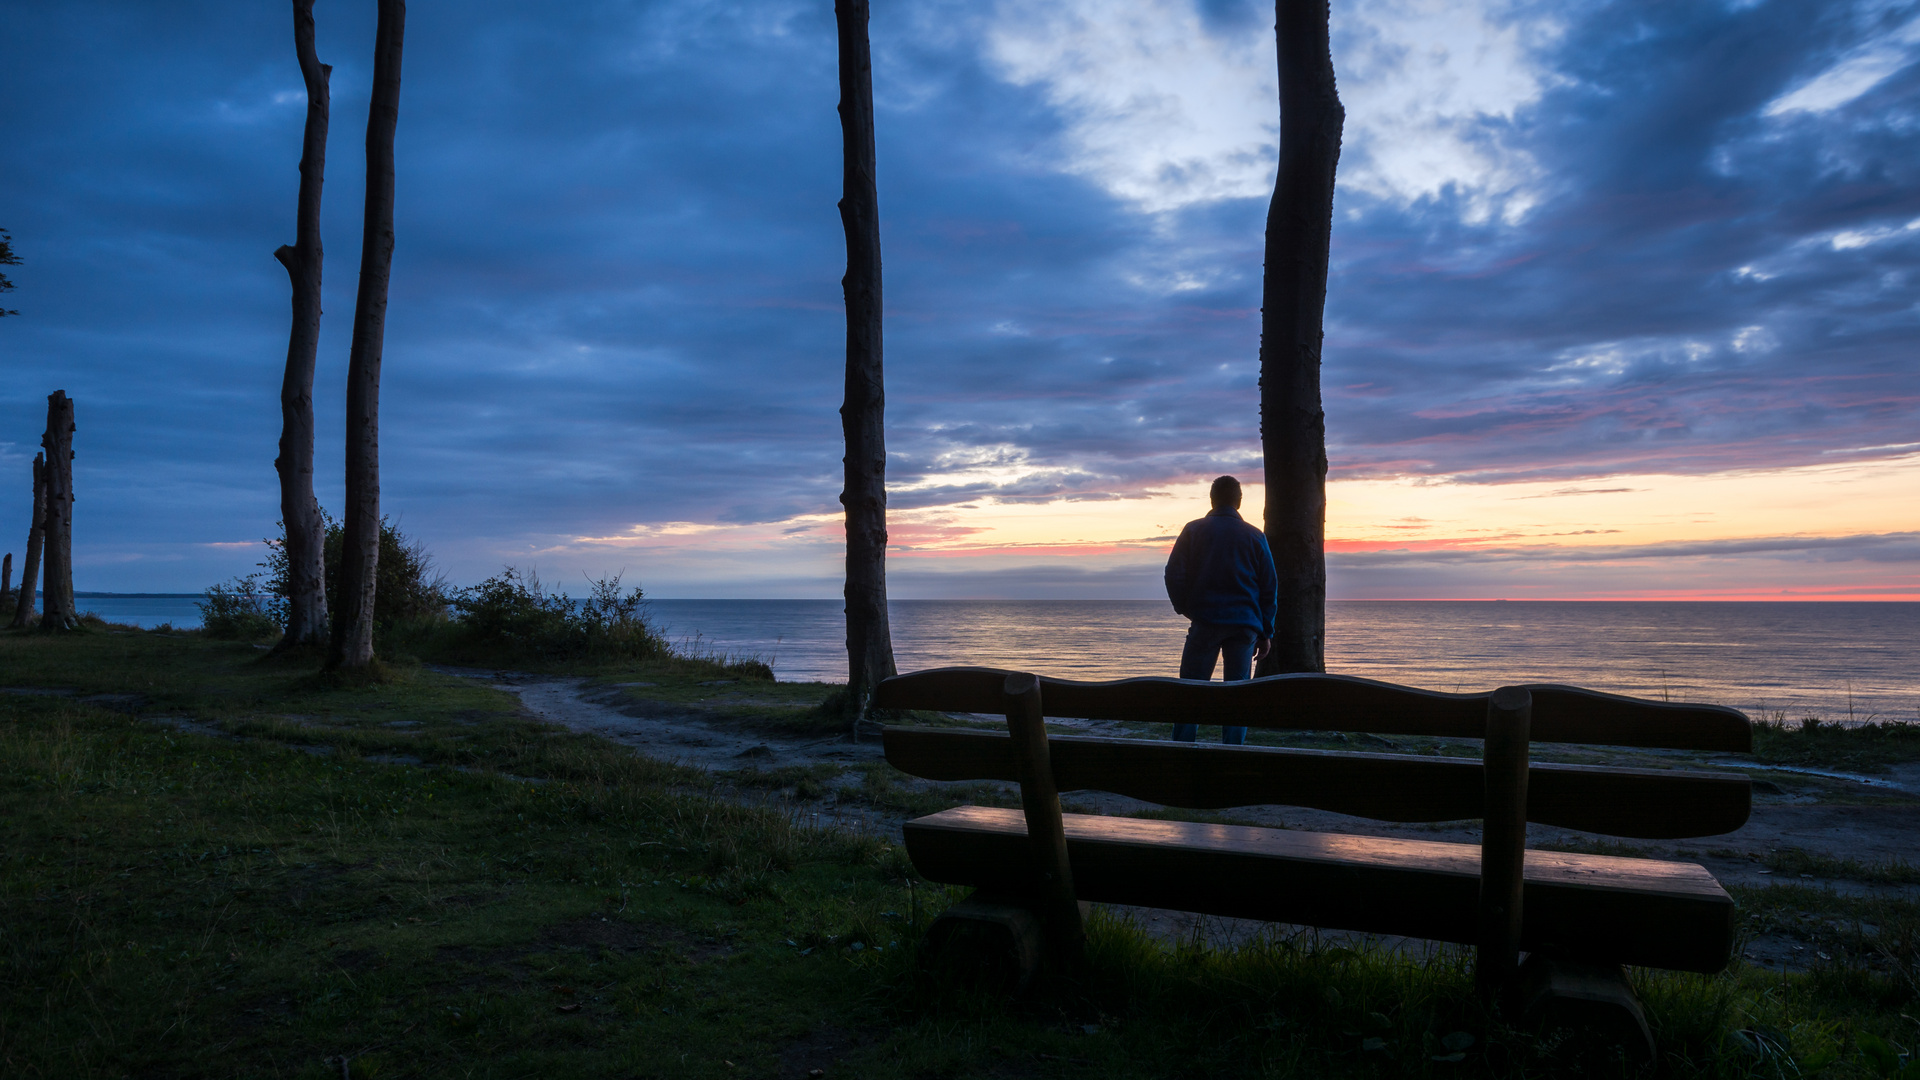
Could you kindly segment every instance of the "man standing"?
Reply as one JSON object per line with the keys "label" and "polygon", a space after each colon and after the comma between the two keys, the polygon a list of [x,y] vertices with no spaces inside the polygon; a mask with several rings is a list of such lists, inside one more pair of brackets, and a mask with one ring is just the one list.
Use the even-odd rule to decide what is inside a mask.
{"label": "man standing", "polygon": [[[1174,546],[1165,570],[1166,589],[1175,611],[1191,620],[1180,664],[1180,679],[1210,680],[1218,658],[1224,657],[1223,682],[1250,679],[1254,663],[1270,650],[1277,605],[1277,577],[1270,550],[1262,532],[1241,518],[1242,489],[1236,478],[1222,475],[1213,481],[1210,492],[1211,513],[1186,525]],[[1222,742],[1236,745],[1245,743],[1246,727],[1223,727]],[[1191,742],[1198,736],[1196,724],[1175,724],[1173,739]]]}

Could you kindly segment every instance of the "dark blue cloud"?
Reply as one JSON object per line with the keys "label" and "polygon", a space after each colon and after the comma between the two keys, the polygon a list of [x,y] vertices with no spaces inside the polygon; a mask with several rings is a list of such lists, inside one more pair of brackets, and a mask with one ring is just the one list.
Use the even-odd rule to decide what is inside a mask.
{"label": "dark blue cloud", "polygon": [[[1910,441],[1920,384],[1909,359],[1915,338],[1920,232],[1901,228],[1920,214],[1920,131],[1911,123],[1920,83],[1912,67],[1831,113],[1766,117],[1762,108],[1860,40],[1861,30],[1840,5],[1773,3],[1751,8],[1630,2],[1595,6],[1571,26],[1550,65],[1568,79],[1518,119],[1511,134],[1550,175],[1553,195],[1518,227],[1467,227],[1445,206],[1363,206],[1362,221],[1336,229],[1339,270],[1330,288],[1329,313],[1351,332],[1328,346],[1329,415],[1337,465],[1355,474],[1406,470],[1499,478],[1596,475],[1627,468],[1682,472],[1802,463],[1829,449]],[[1833,233],[1879,227],[1901,232],[1862,249],[1836,249]]]}

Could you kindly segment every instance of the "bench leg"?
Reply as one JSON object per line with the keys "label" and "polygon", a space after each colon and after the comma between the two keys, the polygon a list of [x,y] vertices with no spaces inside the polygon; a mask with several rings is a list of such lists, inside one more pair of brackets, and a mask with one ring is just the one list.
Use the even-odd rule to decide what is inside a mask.
{"label": "bench leg", "polygon": [[1011,898],[977,891],[937,917],[929,927],[922,950],[922,965],[951,979],[1014,996],[1024,992],[1041,966],[1045,950],[1041,924],[1030,904]]}
{"label": "bench leg", "polygon": [[1549,956],[1536,951],[1520,966],[1519,989],[1523,1015],[1532,1020],[1578,1028],[1597,1029],[1616,1036],[1632,1055],[1645,1063],[1657,1060],[1655,1043],[1642,1006],[1621,965],[1590,963]]}

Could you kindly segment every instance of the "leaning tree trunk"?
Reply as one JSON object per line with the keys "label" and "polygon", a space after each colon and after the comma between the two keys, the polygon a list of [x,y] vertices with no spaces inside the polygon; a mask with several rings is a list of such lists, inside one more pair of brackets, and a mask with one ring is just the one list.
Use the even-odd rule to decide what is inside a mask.
{"label": "leaning tree trunk", "polygon": [[881,258],[877,200],[876,159],[867,0],[835,0],[839,47],[840,115],[843,131],[844,191],[839,206],[846,237],[849,265],[843,280],[847,325],[845,396],[841,412],[845,443],[843,504],[846,514],[846,607],[849,666],[849,707],[856,733],[877,682],[895,674],[889,622],[885,573],[886,519]]}
{"label": "leaning tree trunk", "polygon": [[45,532],[46,486],[44,454],[37,454],[32,463],[33,509],[20,586],[9,628],[24,628],[30,625],[39,570],[42,559]]}
{"label": "leaning tree trunk", "polygon": [[373,85],[366,141],[367,171],[362,254],[348,371],[345,471],[346,497],[338,599],[340,608],[333,619],[329,668],[364,669],[371,665],[380,524],[378,448],[378,395],[393,245],[394,139],[397,123],[405,7],[403,0],[379,0]]}
{"label": "leaning tree trunk", "polygon": [[73,437],[75,430],[73,401],[62,391],[55,391],[49,398],[47,431],[44,436],[46,490],[41,629],[62,630],[77,628],[78,622],[73,593],[71,556],[73,487],[72,477]]}
{"label": "leaning tree trunk", "polygon": [[300,172],[295,245],[279,247],[274,254],[288,271],[292,293],[292,322],[281,399],[284,425],[275,466],[280,480],[287,566],[288,623],[277,650],[325,646],[327,638],[327,612],[324,573],[324,525],[313,487],[315,436],[312,394],[320,329],[323,250],[320,231],[320,214],[329,116],[331,67],[318,62],[311,0],[293,0],[295,48],[307,91],[307,110]]}
{"label": "leaning tree trunk", "polygon": [[1266,486],[1265,530],[1278,572],[1278,612],[1272,650],[1261,665],[1260,675],[1324,670],[1325,586],[1324,542],[1326,455],[1320,374],[1335,176],[1344,119],[1331,62],[1328,0],[1276,0],[1276,26],[1281,124],[1278,172],[1267,224],[1260,355],[1261,424]]}

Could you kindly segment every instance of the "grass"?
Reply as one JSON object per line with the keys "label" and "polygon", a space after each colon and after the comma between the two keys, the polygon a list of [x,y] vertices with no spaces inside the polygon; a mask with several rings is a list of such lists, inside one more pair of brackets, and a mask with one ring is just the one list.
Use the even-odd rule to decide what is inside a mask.
{"label": "grass", "polygon": [[1828,724],[1810,716],[1798,722],[1789,721],[1783,712],[1774,714],[1754,723],[1754,757],[1758,763],[1841,769],[1856,772],[1878,772],[1893,764],[1920,761],[1920,724],[1899,722],[1872,722],[1853,725]]}
{"label": "grass", "polygon": [[[0,1071],[10,1076],[325,1076],[327,1056],[351,1055],[358,1076],[405,1075],[732,1075],[724,1060],[770,1074],[785,1042],[860,1008],[868,982],[854,969],[887,962],[834,951],[853,941],[890,944],[900,933],[879,915],[904,897],[897,854],[874,840],[802,829],[780,815],[677,792],[610,756],[573,759],[574,778],[537,785],[503,776],[368,762],[342,743],[325,757],[288,747],[171,732],[89,704],[14,696],[0,703],[0,797],[9,824],[0,881],[6,912],[0,935]],[[814,944],[807,958],[786,940]]]}
{"label": "grass", "polygon": [[587,683],[594,700],[638,717],[691,714],[710,721],[781,738],[828,738],[846,731],[850,722],[836,710],[821,706],[837,690],[833,685],[817,683],[783,683],[736,671],[703,669],[695,665],[658,665],[640,671],[629,667],[598,674]]}
{"label": "grass", "polygon": [[1882,885],[1920,885],[1920,868],[1899,859],[1884,863],[1863,863],[1850,858],[1839,858],[1795,847],[1771,850],[1764,861],[1769,869],[1781,874],[1804,875],[1824,879],[1841,879]]}
{"label": "grass", "polygon": [[[724,799],[708,778],[522,718],[510,697],[475,682],[404,667],[387,683],[340,689],[249,647],[175,636],[101,633],[56,637],[0,633],[0,684],[72,693],[0,695],[0,1065],[6,1076],[338,1077],[343,1054],[351,1077],[732,1077],[749,1076],[920,1077],[1507,1076],[1622,1075],[1615,1048],[1580,1034],[1512,1026],[1480,1007],[1458,950],[1419,955],[1274,933],[1236,950],[1168,943],[1105,911],[1091,922],[1089,968],[1014,1003],[947,985],[914,965],[914,931],[958,893],[919,880],[886,840],[805,827],[778,808]],[[1784,886],[1737,894],[1750,931],[1801,934],[1837,959],[1806,975],[1778,976],[1745,966],[1716,977],[1635,972],[1673,1076],[1877,1076],[1872,1039],[1908,1050],[1917,1042],[1913,904]],[[838,782],[851,796],[919,813],[918,797],[882,766],[858,775],[745,769],[728,780],[768,790]]]}
{"label": "grass", "polygon": [[1920,994],[1920,905],[1913,898],[1894,895],[1844,896],[1811,885],[1781,884],[1766,888],[1733,890],[1742,910],[1742,932],[1750,936],[1779,933],[1828,956],[1805,978],[1809,988],[1849,1000],[1906,1014],[1905,1021],[1913,1026],[1904,1042],[1920,1034],[1920,1021],[1912,1020],[1914,998]]}

